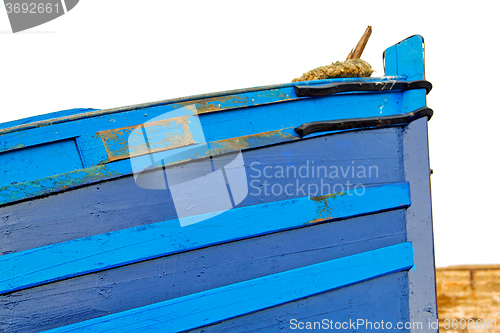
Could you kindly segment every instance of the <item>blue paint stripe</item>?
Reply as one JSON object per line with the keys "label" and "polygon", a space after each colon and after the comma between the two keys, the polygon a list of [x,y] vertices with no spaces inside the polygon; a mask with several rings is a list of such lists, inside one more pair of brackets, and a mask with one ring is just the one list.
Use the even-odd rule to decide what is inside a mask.
{"label": "blue paint stripe", "polygon": [[129,159],[126,161],[121,161],[105,165],[101,165],[47,177],[12,185],[5,186],[0,188],[0,205],[15,202],[22,200],[78,187],[83,185],[106,180],[129,174],[132,172]]}
{"label": "blue paint stripe", "polygon": [[[131,159],[128,159],[119,161],[95,166],[51,176],[27,181],[0,187],[0,205],[74,188],[84,185],[115,178],[126,175],[132,174]],[[191,146],[186,149],[178,148],[172,151],[172,156],[168,158],[169,164],[173,164],[232,152],[263,147],[270,145],[288,142],[301,139],[295,132],[293,128],[286,128],[276,131],[267,133],[267,136],[260,135],[255,137],[237,138],[221,141],[208,142],[207,145]],[[159,152],[148,155],[146,159],[150,164],[150,159],[157,160],[162,160],[166,152]],[[99,142],[103,151],[104,149],[99,139],[87,139],[84,141],[78,140],[80,145],[85,145],[90,141]],[[133,158],[135,166],[142,157],[135,157]],[[83,155],[83,162],[88,165],[87,156]],[[242,144],[241,141],[248,144]]]}
{"label": "blue paint stripe", "polygon": [[308,225],[314,222],[345,218],[392,209],[408,207],[410,203],[409,187],[406,182],[366,188],[363,195],[356,195],[353,190],[319,200],[305,197],[233,209],[212,218],[214,213],[203,216],[194,216],[193,220],[208,219],[182,228],[177,219],[93,236],[0,256],[0,271],[6,273],[0,277],[0,290],[1,294],[67,278],[185,251],[226,242]]}
{"label": "blue paint stripe", "polygon": [[407,242],[367,252],[254,279],[134,309],[70,325],[51,330],[46,332],[130,332],[134,331],[147,332],[153,331],[170,332],[178,332],[198,328],[303,298],[389,274],[410,269],[413,265],[413,249],[411,243]]}
{"label": "blue paint stripe", "polygon": [[0,123],[0,130],[18,126],[30,124],[36,122],[48,120],[56,118],[72,116],[79,114],[86,113],[94,111],[98,111],[98,109],[86,108],[75,108],[73,109],[63,110],[50,113],[46,114],[38,115],[8,122]]}
{"label": "blue paint stripe", "polygon": [[[210,110],[210,105],[216,105],[216,109],[232,110],[237,109],[259,106],[278,104],[286,105],[291,101],[306,101],[310,98],[298,98],[295,94],[294,89],[289,86],[270,90],[264,89],[253,92],[249,89],[234,94],[222,95],[215,94],[213,98],[207,99],[193,99],[181,103],[147,104],[137,108],[132,107],[133,111],[106,114],[106,110],[101,110],[104,114],[100,115],[96,114],[76,121],[69,117],[61,118],[60,122],[48,120],[47,126],[31,125],[27,123],[27,128],[21,131],[12,131],[12,129],[0,129],[0,135],[2,135],[2,145],[0,145],[0,152],[16,149],[21,144],[25,147],[88,134],[94,135],[96,132],[141,124],[153,118],[178,109],[187,105],[197,105],[200,116],[221,112],[203,112]],[[400,96],[400,91],[383,92],[380,99],[374,110],[379,113],[378,105],[389,96]],[[335,79],[334,82],[348,81],[385,81],[392,78],[371,78],[367,80],[360,78],[351,78],[356,80],[344,79]],[[349,95],[363,99],[374,93],[356,92],[338,95]],[[230,137],[226,136],[221,138],[213,137],[207,138],[210,142]],[[330,82],[328,79],[323,82],[318,80],[316,84],[325,84]],[[241,132],[238,136],[250,134]],[[301,124],[293,124],[294,128]],[[344,119],[350,116],[344,114]],[[393,78],[404,80],[406,78]]]}
{"label": "blue paint stripe", "polygon": [[[82,169],[51,176],[0,187],[0,205],[10,203],[79,187],[83,185],[90,184],[123,176],[132,174],[131,159],[126,159],[101,165],[93,166]],[[260,135],[209,142],[207,144],[210,150],[204,145],[200,145],[200,150],[192,145],[182,153],[182,148],[176,149],[168,160],[173,164],[182,161],[182,162],[219,155],[231,152],[243,151],[256,148],[299,140],[303,140],[295,133],[293,128],[287,128],[276,131],[268,132],[266,136]],[[77,141],[79,146],[85,146],[91,141],[95,147],[95,142],[101,143],[97,138],[81,140],[81,136]],[[149,154],[147,160],[161,160],[165,152]],[[93,152],[97,155],[101,155],[102,159],[108,158],[101,144],[99,152]],[[325,132],[309,135],[308,139],[315,137],[342,131]],[[87,166],[91,164],[87,161],[88,156],[82,155],[82,162]]]}
{"label": "blue paint stripe", "polygon": [[[252,104],[263,102],[262,106],[249,107],[245,104],[234,106],[239,109],[232,112],[214,112],[199,115],[205,139],[209,142],[218,144],[222,140],[237,140],[250,135],[257,135],[278,130],[294,128],[308,122],[326,120],[394,115],[414,110],[401,109],[401,92],[359,93],[352,93],[316,98],[302,98],[291,102],[278,100],[282,95],[278,94],[277,100],[269,99],[266,91],[260,91],[262,100],[246,98]],[[15,148],[32,146],[63,139],[77,137],[78,149],[85,166],[99,165],[103,163],[111,164],[103,144],[95,133],[143,123],[154,117],[176,109],[173,104],[145,108],[132,113],[122,113],[90,118],[75,122],[66,122],[47,127],[36,128],[2,135],[2,143],[0,152]],[[66,189],[110,178],[107,174],[101,177],[81,177],[87,170],[75,171],[68,169],[66,173],[46,179],[37,180],[41,175],[31,177],[31,182],[23,183],[14,173],[10,179],[20,183],[0,188],[0,205],[59,191],[62,188]],[[116,173],[114,177],[129,174],[130,168],[119,165],[118,168],[125,171]],[[290,141],[289,138],[277,139],[273,144]],[[252,145],[249,149],[264,146],[269,143],[258,145]],[[49,183],[49,186],[42,186],[41,182]],[[235,100],[241,95],[233,95]],[[27,149],[26,153],[31,153],[32,149]],[[266,118],[265,122],[256,120]],[[282,92],[285,97],[289,93]]]}
{"label": "blue paint stripe", "polygon": [[[275,90],[275,100],[267,100],[266,102],[271,103],[279,101],[286,97],[280,92],[290,91],[292,96],[298,99],[294,93],[293,87],[299,84],[297,82],[232,90],[184,97],[154,102],[145,103],[123,107],[100,110],[94,109],[74,109],[50,113],[45,115],[22,119],[11,122],[0,123],[0,135],[17,131],[23,131],[32,129],[35,127],[48,124],[40,124],[32,125],[31,123],[47,120],[50,125],[55,125],[70,121],[101,117],[116,114],[139,110],[143,111],[162,106],[204,99],[212,99],[219,98],[230,95],[242,95],[265,91]],[[307,85],[321,85],[336,82],[349,82],[356,81],[369,82],[395,80],[406,80],[405,76],[390,76],[386,75],[382,77],[359,77],[328,79],[322,80],[304,81],[300,82],[300,86]],[[254,101],[250,98],[245,101],[250,102],[255,102],[251,105],[258,105],[259,101]],[[72,116],[80,113],[80,117],[70,117]],[[0,151],[4,150],[6,147],[0,147]],[[87,114],[80,112],[88,110]],[[95,112],[89,113],[92,111],[99,111]]]}

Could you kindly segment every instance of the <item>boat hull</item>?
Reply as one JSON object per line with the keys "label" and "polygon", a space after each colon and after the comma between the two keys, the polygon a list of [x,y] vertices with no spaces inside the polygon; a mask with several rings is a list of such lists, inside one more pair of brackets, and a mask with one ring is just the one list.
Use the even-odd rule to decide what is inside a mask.
{"label": "boat hull", "polygon": [[[294,84],[258,88],[113,110],[98,110],[2,128],[4,172],[1,185],[0,268],[7,273],[0,281],[0,329],[8,332],[123,331],[266,332],[301,329],[347,329],[365,331],[381,328],[403,330],[430,329],[436,318],[436,311],[427,131],[429,112],[415,118],[411,112],[425,108],[426,85],[397,85],[394,91],[386,82],[423,80],[423,55],[421,36],[414,36],[386,50],[386,79],[364,79],[391,90],[368,91],[316,92],[322,85],[354,81],[349,79],[308,83],[317,96],[301,96]],[[328,122],[304,132],[308,122]]]}

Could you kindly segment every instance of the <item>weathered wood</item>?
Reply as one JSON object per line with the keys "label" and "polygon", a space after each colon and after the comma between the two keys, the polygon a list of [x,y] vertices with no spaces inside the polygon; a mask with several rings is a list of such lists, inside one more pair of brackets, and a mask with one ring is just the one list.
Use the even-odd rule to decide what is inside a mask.
{"label": "weathered wood", "polygon": [[[77,109],[65,110],[60,112],[50,113],[48,118],[46,115],[27,118],[12,122],[5,123],[1,128],[0,135],[37,128],[69,122],[79,122],[85,119],[110,115],[114,115],[143,109],[147,109],[176,104],[178,108],[180,104],[184,106],[186,102],[197,100],[205,100],[212,101],[218,97],[247,93],[252,93],[262,91],[266,91],[284,88],[293,87],[293,83],[281,84],[231,90],[172,99],[114,108],[101,110],[93,109]],[[398,78],[369,78],[361,78],[364,81],[374,81],[392,79]],[[333,80],[322,80],[321,82],[311,81],[303,84],[311,85],[327,83]],[[360,78],[345,78],[344,81],[355,80],[359,80]]]}
{"label": "weathered wood", "polygon": [[232,209],[221,215],[194,216],[193,219],[202,222],[180,228],[178,219],[108,233],[0,256],[0,270],[10,273],[0,277],[0,294],[6,293],[54,281],[150,259],[211,245],[303,226],[313,223],[410,206],[409,189],[406,183],[367,188],[361,196],[355,190],[314,198],[302,198]]}
{"label": "weathered wood", "polygon": [[[34,179],[52,176],[70,171],[78,170],[83,168],[75,141],[70,139],[60,141],[41,145],[34,147],[18,149],[4,153],[0,153],[0,188],[15,183],[20,183]],[[50,155],[51,161],[46,161]]]}
{"label": "weathered wood", "polygon": [[[435,319],[429,177],[425,118],[391,128],[326,133],[300,140],[291,130],[305,123],[403,114],[425,106],[425,87],[409,91],[340,94],[310,98],[293,96],[294,84],[243,90],[79,114],[73,111],[63,112],[57,120],[42,117],[1,129],[0,158],[15,158],[20,174],[8,177],[25,181],[14,185],[8,179],[0,191],[0,252],[0,291],[0,331],[29,332],[58,328],[62,330],[91,323],[110,325],[111,330],[199,330],[209,332],[290,331],[293,318],[317,320],[326,315],[333,321],[355,318],[380,321],[425,323]],[[402,81],[423,79],[423,53],[421,36],[413,36],[386,51],[386,72]],[[30,161],[50,160],[50,154],[40,154],[39,147],[56,147],[63,142],[73,142],[72,156],[79,166],[48,165],[34,173],[25,166],[29,152],[36,154]],[[325,274],[315,268],[351,261],[352,257],[364,256],[366,260],[338,272],[352,271],[357,274]],[[415,256],[414,267],[387,268],[398,263],[398,249]],[[371,253],[387,250],[387,246],[394,246],[384,261],[369,260]],[[139,124],[145,140],[130,141],[128,135]],[[131,163],[142,171],[137,184],[131,174]],[[382,85],[394,77],[362,79]],[[162,160],[167,164],[164,169],[144,170]],[[204,181],[215,174],[218,184],[206,187]],[[130,159],[130,143],[139,148],[139,155]],[[219,206],[214,193],[224,193],[225,204]],[[167,128],[166,137],[151,132]],[[353,192],[353,185],[361,186],[362,195]],[[375,176],[362,176],[374,167]],[[307,84],[317,84],[340,81],[329,80]],[[149,190],[137,187],[147,183]],[[154,156],[143,155],[154,150]]]}
{"label": "weathered wood", "polygon": [[[373,323],[378,322],[383,318],[385,323],[390,322],[394,332],[401,331],[394,329],[398,323],[409,323],[407,297],[408,290],[407,281],[407,271],[392,274],[306,298],[301,300],[267,309],[248,315],[235,318],[216,324],[189,331],[193,333],[224,333],[243,332],[276,333],[299,331],[314,332],[343,331],[349,332],[357,329],[348,326],[354,321],[361,318],[366,322],[372,322],[372,327],[361,324],[357,331],[364,332],[374,332]],[[319,330],[319,325],[325,319],[329,325]],[[303,330],[299,329],[298,322],[302,322]],[[312,329],[306,329],[308,321]],[[291,325],[296,322],[297,326]]]}
{"label": "weathered wood", "polygon": [[362,54],[371,35],[372,31],[372,27],[368,26],[355,48],[351,51],[346,59],[346,60],[355,59],[360,59]]}
{"label": "weathered wood", "polygon": [[[15,292],[0,297],[0,321],[0,331],[5,330],[24,333],[50,329],[183,296],[301,267],[402,243],[406,241],[405,210],[401,209],[367,216],[352,218],[341,221],[315,224],[308,227],[271,234],[186,252],[81,276]],[[405,293],[399,284],[377,286],[381,292],[402,297]],[[329,304],[336,305],[345,301],[342,296],[338,298],[331,296]],[[357,305],[357,312],[362,313],[363,303]]]}
{"label": "weathered wood", "polygon": [[75,109],[70,109],[59,111],[49,113],[11,121],[0,124],[0,130],[4,130],[12,128],[17,128],[26,126],[27,127],[35,123],[39,123],[44,121],[48,121],[51,119],[63,117],[69,117],[85,113],[92,112],[100,111],[99,110],[90,108],[73,108]]}
{"label": "weathered wood", "polygon": [[320,293],[392,273],[409,269],[413,266],[413,250],[410,242],[359,254],[300,268],[206,291],[120,313],[115,314],[55,329],[49,332],[68,332],[76,330],[85,330],[113,332],[139,331],[144,332],[153,331],[178,332],[212,324],[225,320],[296,300]]}
{"label": "weathered wood", "polygon": [[[59,194],[7,206],[0,207],[0,253],[5,254],[123,229],[174,219],[176,215],[170,192],[166,190],[149,190],[138,187],[131,175],[114,180],[72,190]],[[300,186],[305,183],[320,187],[326,183],[331,185],[330,192],[340,191],[339,187],[333,191],[334,184],[346,187],[346,183],[369,185],[400,182],[404,180],[401,149],[401,127],[366,131],[348,132],[296,141],[243,152],[249,191],[249,195],[238,207],[289,199],[304,196],[297,187],[297,180],[293,172],[278,179],[273,175],[284,166],[291,166],[296,170],[309,169],[320,166],[327,167],[327,175],[322,174],[306,179],[299,178]],[[255,186],[259,187],[266,181],[272,185],[277,184],[283,187],[293,183],[292,196],[285,193],[268,195],[263,192],[257,196]],[[352,167],[361,167],[367,169],[367,176],[362,179],[352,174]],[[103,170],[109,170],[111,164],[97,167]],[[151,171],[151,177],[155,178],[160,171]],[[272,179],[267,179],[264,173],[268,174],[272,170]],[[338,177],[329,173],[338,168]],[[326,187],[319,194],[326,194],[330,191]],[[370,167],[375,168],[370,178]],[[88,173],[81,177],[92,177]],[[127,160],[115,163],[129,163]]]}
{"label": "weathered wood", "polygon": [[[286,142],[296,138],[286,134],[280,139],[278,131],[297,127],[306,122],[386,115],[401,114],[400,92],[388,92],[375,95],[354,93],[326,97],[320,99],[296,98],[297,108],[288,108],[288,98],[280,103],[268,101],[251,108],[232,103],[232,118],[221,112],[200,113],[200,122],[206,142],[211,142],[215,146],[215,150],[193,151],[183,159],[195,159],[230,149],[247,149],[280,142]],[[20,184],[9,184],[0,188],[0,204],[6,204],[79,186],[131,174],[132,170],[129,163],[109,163],[117,160],[129,158],[128,153],[126,135],[113,144],[113,148],[107,151],[98,132],[104,132],[132,126],[136,126],[163,114],[176,110],[184,105],[169,104],[144,109],[139,112],[130,113],[107,114],[100,117],[82,119],[78,122],[62,122],[50,126],[50,132],[46,126],[30,128],[23,131],[11,132],[3,134],[0,150],[4,152],[46,143],[76,138],[77,147],[84,169],[75,171],[70,168],[48,178],[37,179],[48,175],[33,175]],[[257,122],[252,120],[256,113],[267,121]],[[278,94],[289,96],[294,92]],[[264,137],[261,141],[253,139]],[[45,155],[39,158],[48,158]]]}
{"label": "weathered wood", "polygon": [[[403,145],[405,179],[410,183],[411,191],[412,205],[407,211],[407,239],[412,242],[415,250],[415,264],[416,268],[408,273],[410,318],[412,322],[436,322],[437,314],[434,255],[430,184],[430,174],[427,133],[427,120],[423,118],[410,123],[403,133],[402,141]],[[405,75],[412,80],[424,80],[424,61],[423,38],[419,36],[414,36],[401,42],[386,50],[385,54],[390,56],[395,63],[391,61],[385,72],[392,75]],[[402,96],[403,110],[410,110],[426,102],[425,90],[421,89],[404,92]],[[422,331],[413,327],[412,332]],[[435,328],[428,331],[437,331]]]}

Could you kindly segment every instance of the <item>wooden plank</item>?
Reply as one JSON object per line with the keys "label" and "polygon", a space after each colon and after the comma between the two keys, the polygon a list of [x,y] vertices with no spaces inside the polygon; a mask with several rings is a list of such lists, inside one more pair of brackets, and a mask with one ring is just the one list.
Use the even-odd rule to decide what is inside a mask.
{"label": "wooden plank", "polygon": [[[434,252],[430,183],[430,172],[427,139],[427,120],[424,118],[410,123],[403,137],[403,144],[405,177],[411,185],[412,208],[407,212],[407,240],[414,242],[415,250],[415,269],[409,272],[409,281],[410,291],[409,295],[410,315],[411,322],[437,322],[437,309]],[[415,328],[412,332],[419,332]]]}
{"label": "wooden plank", "polygon": [[185,218],[187,220],[204,221],[179,228],[179,220],[174,220],[102,234],[71,241],[0,256],[0,270],[10,274],[0,277],[0,294],[80,275],[202,247],[303,226],[318,222],[406,207],[410,205],[409,188],[407,183],[398,183],[379,186],[365,189],[361,196],[356,190],[318,197],[293,199],[233,209],[221,214],[217,212]]}
{"label": "wooden plank", "polygon": [[416,80],[420,80],[424,79],[425,68],[424,57],[423,37],[419,35],[414,35],[390,47],[384,51],[385,63],[385,74],[389,76],[394,75],[407,77],[409,81]]}
{"label": "wooden plank", "polygon": [[[76,277],[7,294],[0,298],[0,318],[0,331],[29,333],[46,330],[183,296],[302,267],[406,242],[406,218],[404,209],[351,218],[341,221],[314,224],[309,227],[290,230],[181,253]],[[407,287],[404,279],[400,283],[376,286],[386,298],[394,293],[406,301]],[[322,306],[323,311],[326,303],[333,312],[332,305],[340,303],[347,307],[343,296],[336,297],[332,295]],[[395,314],[407,314],[407,300],[404,305],[396,303],[399,310],[395,310]],[[364,286],[364,294],[370,294],[370,286]],[[290,315],[289,311],[283,311],[279,315]],[[334,318],[338,318],[338,314],[332,314]],[[245,323],[251,328],[250,322]]]}
{"label": "wooden plank", "polygon": [[[265,137],[284,129],[291,129],[311,121],[342,119],[357,117],[365,117],[385,115],[392,115],[401,113],[399,104],[400,92],[386,92],[377,94],[348,94],[324,97],[319,99],[312,99],[306,98],[286,103],[276,103],[261,105],[251,108],[243,108],[235,109],[229,114],[222,112],[199,114],[199,121],[206,142],[218,143],[226,141],[234,147],[240,149],[245,149],[245,146],[239,147],[237,143],[240,138],[259,136]],[[91,164],[106,163],[128,157],[127,148],[127,136],[122,136],[120,140],[114,142],[113,148],[108,150],[108,159],[100,160],[101,155],[97,153],[93,158],[94,149],[82,152],[86,159],[93,162]],[[147,110],[148,118],[134,118],[135,114],[127,117],[128,126],[136,126],[150,119],[152,115],[162,115],[162,113],[154,112]],[[166,113],[176,110],[163,107],[162,111]],[[168,146],[164,144],[163,149],[156,147],[157,151],[168,150]],[[115,119],[116,124],[124,122],[119,119]],[[257,119],[267,119],[261,122]],[[130,119],[137,119],[134,123]],[[287,142],[286,138],[280,142]],[[206,156],[206,152],[203,152],[202,156]],[[357,102],[352,102],[355,97]],[[331,109],[335,109],[334,114]]]}
{"label": "wooden plank", "polygon": [[[115,162],[82,168],[84,162],[86,166],[90,164],[88,160],[81,161],[75,148],[76,157],[72,158],[59,158],[64,161],[63,166],[71,165],[67,168],[61,167],[53,171],[54,164],[44,162],[37,163],[47,166],[51,171],[43,173],[37,168],[31,168],[25,172],[35,174],[20,182],[12,181],[22,179],[18,173],[2,179],[0,190],[0,205],[64,190],[95,182],[114,178],[132,173],[131,162],[124,160],[129,158],[128,143],[123,133],[130,133],[135,127],[101,132],[106,158],[111,159]],[[168,159],[169,163],[164,163],[165,166],[238,151],[264,147],[270,145],[298,140],[301,138],[290,128],[280,130],[217,141],[193,147],[183,153],[177,153]],[[167,149],[150,149],[145,145],[139,149],[138,145],[132,153],[138,155],[150,153],[146,161],[161,159]],[[78,142],[87,147],[93,142],[94,153],[98,153],[96,147],[101,151],[102,145],[96,146],[94,136]],[[174,148],[187,147],[194,144],[191,134],[185,141],[180,140]],[[18,151],[6,152],[4,160],[10,159],[11,154],[18,155]],[[141,165],[140,156],[132,160],[136,168]],[[71,167],[75,158],[79,162],[78,167]],[[45,159],[47,155],[39,155],[35,156],[40,159]],[[71,154],[71,151],[62,150],[63,154]],[[116,145],[118,136],[122,145]],[[22,166],[31,167],[29,161]],[[73,170],[69,172],[61,172],[69,169]],[[39,177],[45,174],[50,174],[46,177]],[[144,170],[150,165],[143,165]],[[25,153],[30,156],[31,151]],[[0,160],[4,157],[0,153]],[[50,143],[51,147],[56,143]]]}
{"label": "wooden plank", "polygon": [[[240,147],[238,142],[249,143],[244,137],[255,135],[265,137],[285,128],[294,128],[306,122],[357,117],[367,117],[375,115],[391,115],[401,113],[399,101],[401,93],[390,92],[377,94],[345,94],[317,99],[311,98],[305,98],[297,102],[296,107],[291,108],[283,103],[278,103],[234,110],[230,118],[222,112],[208,113],[200,116],[200,121],[206,141],[233,147],[233,150]],[[129,126],[140,124],[147,120],[143,114],[135,113],[131,115],[123,114],[114,115],[115,119],[106,119],[110,115],[97,118],[85,119],[78,123],[61,123],[51,127],[57,134],[48,131],[43,127],[25,131],[12,133],[3,135],[2,140],[6,149],[11,149],[14,144],[26,147],[34,144],[53,141],[55,135],[58,140],[79,135],[85,135],[90,142],[79,147],[79,151],[86,166],[97,166],[109,162],[108,155],[103,162],[103,145],[96,146],[96,132],[106,130],[116,129],[118,124]],[[74,179],[70,173],[71,184],[68,184],[66,175],[61,176],[61,182],[57,179],[44,180],[49,186],[39,186],[30,183],[20,187],[0,189],[0,204],[7,203],[26,198],[58,191],[62,187],[68,188],[97,181],[100,173],[96,173],[94,177],[87,177]],[[131,173],[131,169],[124,164],[118,164],[107,167],[113,172],[104,172],[101,178],[103,180]],[[206,155],[207,151],[201,147],[202,151],[192,150],[186,158],[192,158],[197,154]],[[160,110],[153,111],[147,110],[148,117],[157,114]],[[50,184],[53,180],[57,183],[65,183],[51,188]],[[353,104],[352,95],[356,95],[357,102]],[[161,111],[167,113],[166,106],[161,106]],[[288,141],[290,137],[285,135],[282,142]],[[87,170],[83,170],[76,174],[86,174]],[[120,144],[125,147],[126,141],[122,140]],[[255,121],[256,117],[267,121]],[[41,187],[43,191],[32,191]],[[334,108],[336,113],[331,113]],[[244,144],[240,149],[245,149]],[[119,147],[115,150],[122,151]],[[83,140],[77,140],[80,144]]]}
{"label": "wooden plank", "polygon": [[[74,139],[69,139],[46,144],[30,148],[24,148],[0,154],[0,188],[5,186],[34,180],[34,179],[53,176],[64,172],[82,169],[83,166]],[[50,160],[46,159],[50,156]]]}
{"label": "wooden plank", "polygon": [[[397,323],[404,323],[409,322],[407,298],[408,293],[407,280],[407,271],[402,271],[316,295],[289,303],[266,309],[250,314],[223,321],[209,326],[204,326],[193,330],[185,331],[191,333],[278,333],[298,331],[309,332],[327,332],[332,331],[343,332],[377,332],[373,328],[373,323],[378,322],[383,318],[385,327],[389,321],[393,329],[384,331],[395,332],[400,332],[405,330],[397,330]],[[339,325],[343,324],[345,328],[358,319],[362,319],[366,322],[372,322],[371,329],[369,325],[361,325],[342,330]],[[311,326],[309,330],[307,326],[308,322]],[[336,330],[335,323],[339,323]],[[324,321],[329,321],[327,326]]]}
{"label": "wooden plank", "polygon": [[212,324],[285,303],[389,274],[410,269],[413,265],[413,249],[409,242],[296,269],[202,292],[163,302],[55,329],[47,332],[60,332],[83,331],[102,332],[151,331],[178,332]]}
{"label": "wooden plank", "polygon": [[[415,268],[408,273],[409,285],[409,299],[410,321],[423,323],[436,322],[437,318],[437,311],[433,241],[430,182],[430,173],[428,151],[427,126],[427,118],[422,118],[409,124],[403,133],[403,146],[405,179],[410,183],[411,189],[412,206],[407,210],[407,239],[413,243],[415,251]],[[413,80],[425,79],[423,37],[416,35],[404,40],[388,49],[385,54],[389,54],[392,63],[388,69],[386,66],[386,73],[390,75],[404,75]],[[403,110],[408,110],[426,104],[425,92],[421,89],[417,90],[404,92],[402,96]],[[422,330],[412,328],[411,332],[418,332]]]}
{"label": "wooden plank", "polygon": [[[44,116],[31,122],[31,118],[26,118],[12,123],[5,123],[12,126],[1,127],[0,131],[0,135],[37,128],[74,121],[78,122],[89,118],[98,117],[120,113],[127,113],[131,111],[143,110],[160,106],[175,104],[179,104],[190,101],[201,100],[211,100],[225,96],[273,90],[284,88],[293,88],[296,83],[286,83],[276,85],[264,86],[211,93],[159,101],[151,102],[128,106],[101,110],[95,110],[83,113],[78,112],[65,112],[70,110],[64,110],[61,115],[57,112],[47,114],[53,117],[48,117]],[[367,82],[393,80],[404,80],[404,77],[388,77],[387,75],[383,77],[376,77],[358,78],[360,77],[301,82],[301,85],[313,85],[344,81],[363,81]],[[23,122],[28,120],[28,124]],[[79,109],[71,109],[74,110],[81,110]]]}
{"label": "wooden plank", "polygon": [[[288,143],[243,151],[249,193],[239,207],[297,198],[307,195],[299,190],[302,185],[316,187],[320,189],[318,194],[311,193],[312,196],[343,191],[341,187],[347,188],[347,183],[360,184],[368,187],[378,184],[404,182],[402,163],[401,138],[401,128],[388,128],[366,131],[348,132],[296,141]],[[173,219],[177,217],[169,190],[148,190],[137,186],[132,175],[107,181],[32,200],[0,207],[0,254],[16,252],[94,235]],[[129,161],[121,161],[96,167],[93,172],[77,175],[72,178],[60,179],[61,183],[43,183],[43,187],[32,185],[23,187],[18,184],[15,190],[9,191],[5,195],[21,195],[25,192],[38,191],[57,186],[61,189],[77,186],[80,178],[84,182],[86,177],[114,175],[112,167],[121,163],[130,169]],[[328,173],[317,172],[306,179],[294,174],[293,170],[289,173],[275,174],[286,166],[296,170],[326,168]],[[283,188],[293,183],[293,188],[286,193],[270,193],[275,184]],[[366,177],[361,178],[351,172],[353,167],[366,170]],[[160,170],[145,173],[155,178],[164,171]],[[268,181],[268,196],[263,186],[259,196],[259,187]],[[375,169],[370,177],[370,169]],[[268,179],[269,171],[272,177]]]}
{"label": "wooden plank", "polygon": [[[290,101],[257,104],[251,108],[239,104],[233,108],[229,116],[224,112],[200,113],[200,120],[207,142],[228,139],[248,135],[282,129],[288,127],[296,127],[306,122],[349,118],[399,114],[401,111],[398,105],[401,93],[396,90],[377,94],[356,92],[324,97],[320,99],[298,98],[292,100],[294,107],[290,109]],[[133,111],[88,118],[73,122],[65,122],[52,125],[48,127],[37,127],[22,131],[2,134],[2,143],[0,150],[2,152],[64,139],[130,126],[137,126],[157,117],[172,112],[178,111],[180,107],[195,106],[198,102],[194,101],[184,105],[169,104],[151,107]],[[218,127],[212,132],[206,132],[208,126]],[[214,126],[214,121],[225,125],[223,126]],[[267,122],[255,121],[266,117]],[[245,116],[248,112],[253,116],[249,118]],[[331,112],[334,106],[336,112]],[[243,109],[248,111],[242,114]],[[382,102],[384,108],[380,108]]]}
{"label": "wooden plank", "polygon": [[40,196],[73,188],[78,187],[84,184],[93,183],[110,179],[115,178],[121,175],[130,173],[130,165],[124,161],[109,165],[100,165],[65,173],[24,182],[17,184],[8,185],[0,188],[0,205],[11,203],[30,198]]}
{"label": "wooden plank", "polygon": [[46,121],[54,118],[65,117],[78,115],[84,113],[95,111],[99,111],[97,109],[87,108],[73,108],[75,109],[70,109],[53,112],[47,114],[39,115],[34,116],[12,121],[6,122],[0,124],[0,130],[8,129],[12,127],[25,126],[28,124],[37,123],[42,121]]}

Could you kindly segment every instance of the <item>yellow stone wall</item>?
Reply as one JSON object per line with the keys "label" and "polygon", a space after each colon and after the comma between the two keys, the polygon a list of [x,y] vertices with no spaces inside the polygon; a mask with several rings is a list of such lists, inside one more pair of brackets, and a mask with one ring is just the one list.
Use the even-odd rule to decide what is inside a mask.
{"label": "yellow stone wall", "polygon": [[[473,265],[469,266],[454,266],[436,269],[436,281],[437,289],[438,311],[440,326],[440,332],[474,332],[479,333],[483,332],[496,333],[500,333],[500,265]],[[475,322],[469,321],[467,326],[477,327],[480,319],[482,326],[487,318],[491,326],[489,329],[483,328],[463,328],[464,320],[461,326],[458,322],[458,329],[445,329],[445,319],[449,319],[451,326],[453,318],[459,321],[463,319],[467,320],[471,319]],[[494,320],[496,320],[496,330],[494,327]]]}

